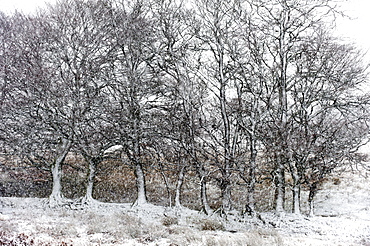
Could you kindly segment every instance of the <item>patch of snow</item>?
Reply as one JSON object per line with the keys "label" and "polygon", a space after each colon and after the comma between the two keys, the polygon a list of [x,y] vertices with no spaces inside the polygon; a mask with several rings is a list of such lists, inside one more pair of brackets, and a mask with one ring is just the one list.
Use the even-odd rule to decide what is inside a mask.
{"label": "patch of snow", "polygon": [[[0,237],[5,237],[11,240],[33,240],[38,245],[59,245],[63,243],[70,245],[155,245],[161,246],[180,245],[286,245],[290,246],[305,245],[349,245],[358,246],[370,245],[370,180],[364,176],[346,172],[336,177],[340,182],[327,182],[316,197],[315,217],[298,216],[290,213],[285,213],[278,216],[273,213],[261,213],[259,218],[240,217],[238,212],[232,213],[225,217],[221,217],[217,214],[207,216],[199,212],[182,207],[178,208],[170,208],[147,203],[134,206],[128,203],[103,203],[97,201],[87,206],[82,206],[50,208],[46,199],[34,198],[0,198]],[[208,223],[208,228],[215,226],[213,230],[204,230],[204,225]]]}
{"label": "patch of snow", "polygon": [[122,145],[115,145],[109,148],[104,151],[104,155],[107,155],[112,154],[117,152],[122,151],[123,147]]}

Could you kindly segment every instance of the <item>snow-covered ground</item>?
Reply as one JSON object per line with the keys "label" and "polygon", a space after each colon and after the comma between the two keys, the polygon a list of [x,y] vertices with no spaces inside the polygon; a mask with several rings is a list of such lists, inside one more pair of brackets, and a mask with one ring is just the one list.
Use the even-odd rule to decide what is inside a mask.
{"label": "snow-covered ground", "polygon": [[262,213],[260,219],[242,218],[237,215],[222,219],[217,216],[208,217],[196,211],[185,209],[177,210],[148,204],[141,207],[132,207],[128,204],[112,204],[98,203],[87,208],[48,208],[46,199],[32,198],[0,198],[0,245],[163,245],[167,246],[184,245],[248,245],[252,246],[263,245],[341,245],[345,246],[356,245],[370,246],[370,179],[347,172],[327,182],[316,197],[316,217],[297,216],[289,213],[277,217],[272,213]]}

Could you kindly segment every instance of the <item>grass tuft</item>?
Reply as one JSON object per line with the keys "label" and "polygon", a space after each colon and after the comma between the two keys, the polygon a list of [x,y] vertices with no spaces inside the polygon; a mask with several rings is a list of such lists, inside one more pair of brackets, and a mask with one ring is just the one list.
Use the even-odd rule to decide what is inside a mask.
{"label": "grass tuft", "polygon": [[204,219],[200,221],[201,230],[206,231],[204,230],[215,231],[221,231],[225,230],[225,229],[224,225],[220,222],[216,220],[210,219]]}

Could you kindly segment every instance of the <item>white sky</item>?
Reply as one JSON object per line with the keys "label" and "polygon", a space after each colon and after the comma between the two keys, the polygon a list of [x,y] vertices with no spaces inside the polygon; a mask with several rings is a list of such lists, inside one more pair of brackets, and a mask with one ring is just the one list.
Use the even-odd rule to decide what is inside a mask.
{"label": "white sky", "polygon": [[33,12],[39,7],[43,7],[45,6],[45,2],[52,3],[56,1],[54,0],[0,0],[0,10],[6,13],[10,13],[14,11],[16,9],[20,10],[25,13],[29,13]]}
{"label": "white sky", "polygon": [[370,16],[369,12],[370,8],[370,0],[344,0],[342,4],[342,8],[345,12],[351,19],[347,18],[339,19],[337,23],[337,30],[339,35],[346,37],[349,42],[356,43],[357,46],[367,52],[367,61],[370,62]]}
{"label": "white sky", "polygon": [[[370,8],[370,0],[337,0],[342,7],[342,8],[348,15],[352,17],[352,20],[348,19],[339,19],[337,23],[338,23],[337,31],[341,36],[345,36],[349,42],[353,42],[357,44],[357,46],[368,52],[368,60],[370,63],[370,16],[369,12]],[[34,11],[39,7],[45,6],[45,2],[53,3],[57,0],[0,0],[0,10],[9,13],[17,9],[18,9],[26,13],[29,13]]]}

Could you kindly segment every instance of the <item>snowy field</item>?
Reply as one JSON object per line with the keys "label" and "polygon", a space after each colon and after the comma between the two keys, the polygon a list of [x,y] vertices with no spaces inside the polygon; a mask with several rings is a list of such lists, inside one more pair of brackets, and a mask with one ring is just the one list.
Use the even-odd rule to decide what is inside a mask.
{"label": "snowy field", "polygon": [[370,178],[344,173],[339,177],[327,182],[316,198],[316,217],[297,216],[289,213],[278,217],[272,213],[261,213],[260,219],[242,218],[236,214],[223,219],[216,215],[208,217],[196,211],[185,209],[172,209],[148,204],[141,207],[133,207],[129,204],[116,204],[96,203],[95,206],[52,209],[48,207],[46,199],[32,198],[0,198],[0,245],[149,245],[164,245],[168,246],[183,245],[248,245],[252,246],[263,245],[330,245],[341,246],[357,245],[370,246]]}

